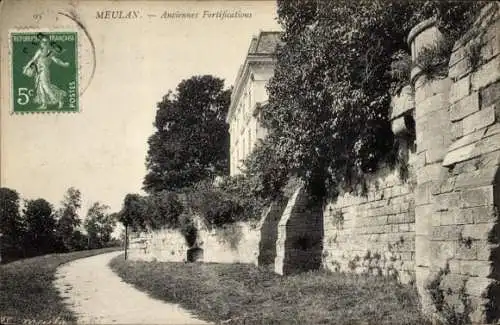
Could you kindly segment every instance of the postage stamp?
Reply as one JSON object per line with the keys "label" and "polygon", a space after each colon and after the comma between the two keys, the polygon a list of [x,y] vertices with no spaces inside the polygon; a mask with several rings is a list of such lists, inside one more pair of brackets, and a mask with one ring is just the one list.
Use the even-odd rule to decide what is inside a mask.
{"label": "postage stamp", "polygon": [[14,113],[49,112],[79,112],[78,83],[78,73],[77,32],[65,31],[44,32],[28,31],[10,32],[11,52],[12,104]]}

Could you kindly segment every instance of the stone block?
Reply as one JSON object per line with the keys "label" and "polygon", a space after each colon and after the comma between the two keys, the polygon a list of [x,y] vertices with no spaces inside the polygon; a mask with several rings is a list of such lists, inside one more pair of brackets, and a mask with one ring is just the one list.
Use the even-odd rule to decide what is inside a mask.
{"label": "stone block", "polygon": [[452,225],[447,226],[432,227],[432,236],[431,238],[434,240],[441,241],[449,241],[458,240],[459,236],[462,231],[462,226]]}
{"label": "stone block", "polygon": [[424,206],[416,206],[415,208],[416,220],[415,218],[416,235],[430,235],[432,219],[435,212],[433,210],[433,206],[429,204]]}
{"label": "stone block", "polygon": [[437,163],[433,164],[427,165],[422,168],[416,172],[417,176],[417,182],[421,184],[424,183],[431,181],[437,181],[442,180],[447,173],[447,169],[443,168],[440,163]]}
{"label": "stone block", "polygon": [[399,95],[392,96],[391,104],[392,110],[390,119],[393,120],[396,118],[400,117],[406,113],[414,109],[415,107],[415,96],[412,87],[408,85],[408,86],[403,87]]}
{"label": "stone block", "polygon": [[479,92],[474,92],[469,95],[456,102],[450,106],[450,120],[453,122],[462,119],[467,116],[470,115],[479,110]]}
{"label": "stone block", "polygon": [[484,186],[492,185],[494,183],[496,174],[499,167],[486,167],[488,168],[480,169],[475,171],[462,173],[456,177],[455,188],[461,190],[467,188],[477,187]]}
{"label": "stone block", "polygon": [[[482,62],[486,62],[488,61],[500,53],[500,38],[496,34],[494,37],[490,39],[482,46],[480,51],[480,55]],[[497,33],[500,31],[496,31]]]}
{"label": "stone block", "polygon": [[493,251],[498,249],[498,245],[490,243],[489,240],[477,240],[479,241],[475,241],[473,245],[476,247],[477,255],[477,260],[488,261],[490,261],[492,258]]}
{"label": "stone block", "polygon": [[477,258],[477,247],[476,247],[473,242],[471,245],[467,245],[459,241],[456,246],[455,258],[461,260],[476,260]]}
{"label": "stone block", "polygon": [[476,208],[471,208],[467,209],[457,209],[455,215],[454,213],[455,219],[455,224],[470,224],[474,223],[474,217],[475,209],[478,209]]}
{"label": "stone block", "polygon": [[456,192],[453,192],[449,193],[441,194],[433,196],[435,200],[434,209],[436,211],[444,211],[458,207],[460,204],[461,198],[460,193]]}
{"label": "stone block", "polygon": [[499,100],[500,100],[500,81],[498,81],[494,83],[490,85],[489,85],[480,91],[481,105],[482,108],[488,107],[494,104]]}
{"label": "stone block", "polygon": [[457,80],[470,73],[472,70],[469,60],[465,59],[463,59],[458,61],[453,65],[449,67],[448,77],[452,79],[453,80]]}
{"label": "stone block", "polygon": [[471,88],[473,92],[487,86],[499,80],[500,78],[500,56],[497,56],[485,64],[480,67],[474,72],[472,73],[471,78]]}
{"label": "stone block", "polygon": [[492,205],[491,206],[479,207],[477,207],[469,209],[463,209],[462,211],[471,215],[474,219],[474,223],[478,224],[481,223],[492,223],[497,221],[498,217],[496,212],[496,208]]}
{"label": "stone block", "polygon": [[390,224],[396,224],[405,223],[405,218],[403,214],[395,214],[393,215],[389,215],[387,218],[387,223]]}
{"label": "stone block", "polygon": [[493,228],[495,224],[493,223],[483,223],[479,224],[472,224],[462,225],[463,229],[461,233],[461,237],[464,238],[468,238],[474,240],[488,240],[488,239]]}
{"label": "stone block", "polygon": [[453,104],[454,103],[469,95],[470,93],[470,76],[464,76],[466,77],[462,78],[455,82],[451,84],[450,88],[449,97],[449,103]]}
{"label": "stone block", "polygon": [[445,144],[441,142],[442,143],[437,143],[435,147],[428,148],[425,153],[426,155],[426,163],[429,164],[440,162],[442,162],[447,152],[447,146],[445,146]]}
{"label": "stone block", "polygon": [[490,128],[496,129],[497,124],[495,124],[490,127],[486,129],[475,132],[465,136],[454,143],[451,147],[456,147],[455,143],[459,143],[462,144],[464,139],[468,142],[470,140],[469,135],[475,135],[479,132],[485,135],[476,142],[464,146],[457,149],[452,149],[450,148],[443,161],[443,166],[450,166],[454,164],[481,156],[488,153],[496,151],[500,149],[500,134],[496,133],[490,136],[488,134]]}
{"label": "stone block", "polygon": [[455,241],[431,241],[431,253],[432,263],[435,265],[439,265],[446,266],[442,263],[446,263],[446,261],[453,258],[455,254],[456,250],[457,242]]}
{"label": "stone block", "polygon": [[431,219],[431,223],[432,227],[438,227],[442,225],[441,222],[441,213],[443,212],[437,212]]}
{"label": "stone block", "polygon": [[464,121],[461,120],[451,123],[451,137],[453,141],[464,136],[463,123],[463,122]]}
{"label": "stone block", "polygon": [[430,266],[431,243],[429,239],[427,237],[423,236],[416,236],[415,245],[415,262],[417,266]]}
{"label": "stone block", "polygon": [[[452,143],[450,147],[449,146],[449,151],[452,151],[457,149],[463,147],[467,146],[480,140],[485,134],[484,130],[482,130],[467,135],[460,139]],[[499,131],[500,133],[500,129],[499,127]]]}
{"label": "stone block", "polygon": [[493,205],[494,201],[494,195],[493,186],[485,186],[476,188],[472,189],[461,191],[461,205],[459,206],[466,208],[480,206],[488,206]]}
{"label": "stone block", "polygon": [[461,46],[460,46],[452,52],[451,56],[450,54],[449,66],[452,66],[456,64],[460,61],[465,59],[466,58],[466,54],[465,47]]}
{"label": "stone block", "polygon": [[403,223],[398,225],[398,231],[401,232],[409,232],[410,230],[409,224],[405,223]]}
{"label": "stone block", "polygon": [[456,176],[451,176],[439,182],[434,182],[433,181],[434,185],[432,188],[432,194],[435,195],[443,194],[452,192],[454,190],[455,186]]}
{"label": "stone block", "polygon": [[439,224],[435,225],[437,226],[444,225],[451,225],[456,224],[456,216],[459,212],[459,210],[455,208],[452,208],[447,211],[441,211],[439,214]]}
{"label": "stone block", "polygon": [[430,203],[431,201],[431,195],[435,187],[434,182],[425,182],[427,183],[418,184],[415,190],[415,205],[425,205]]}
{"label": "stone block", "polygon": [[492,285],[495,281],[492,279],[481,277],[472,277],[470,278],[469,278],[466,284],[466,293],[472,296],[479,297],[485,296],[487,293],[488,288]]}
{"label": "stone block", "polygon": [[[437,78],[429,80],[421,85],[415,93],[415,102],[417,105],[418,109],[416,112],[417,116],[425,115],[424,111],[443,108],[448,101],[448,93],[452,84],[451,80],[447,78],[441,79]],[[425,107],[424,110],[419,113],[417,112],[423,107]]]}
{"label": "stone block", "polygon": [[461,260],[460,263],[460,274],[469,275],[475,277],[487,277],[491,274],[492,270],[491,262],[487,261],[481,261],[465,260]]}
{"label": "stone block", "polygon": [[[475,146],[475,144],[471,144],[452,150],[448,150],[448,151],[443,160],[442,165],[446,167],[449,167],[460,162],[473,158]],[[456,141],[457,142],[465,138],[466,138],[466,136]]]}
{"label": "stone block", "polygon": [[452,273],[445,276],[442,281],[440,285],[440,288],[446,291],[450,290],[455,293],[463,286],[464,282],[464,281],[468,278],[462,275]]}
{"label": "stone block", "polygon": [[484,108],[473,114],[468,116],[463,119],[463,134],[465,135],[471,133],[489,126],[495,123],[495,106],[491,104],[491,106]]}

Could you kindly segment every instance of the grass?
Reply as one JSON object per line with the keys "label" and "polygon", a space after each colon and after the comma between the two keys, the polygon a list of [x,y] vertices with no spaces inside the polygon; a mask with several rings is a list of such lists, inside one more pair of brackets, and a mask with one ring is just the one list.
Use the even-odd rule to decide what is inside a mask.
{"label": "grass", "polygon": [[23,323],[38,324],[58,324],[77,321],[74,315],[67,309],[53,284],[55,277],[56,269],[61,265],[70,261],[107,252],[116,251],[117,247],[94,250],[81,251],[63,254],[52,254],[15,261],[4,265],[0,265],[0,324],[19,324]]}
{"label": "grass", "polygon": [[110,267],[127,282],[161,300],[178,303],[202,319],[214,322],[228,324],[406,324],[421,324],[430,325],[420,312],[420,307],[416,290],[412,287],[400,285],[389,279],[375,276],[333,273],[322,271],[306,273],[294,276],[283,277],[248,264],[220,264],[147,262],[139,261],[124,261],[122,256],[111,260]]}

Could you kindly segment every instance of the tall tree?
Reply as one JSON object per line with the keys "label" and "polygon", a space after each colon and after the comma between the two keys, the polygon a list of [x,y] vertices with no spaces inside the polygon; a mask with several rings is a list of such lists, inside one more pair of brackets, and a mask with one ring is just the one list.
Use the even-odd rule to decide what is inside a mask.
{"label": "tall tree", "polygon": [[156,131],[148,140],[149,148],[146,161],[148,172],[143,182],[145,190],[150,193],[159,192],[163,190],[175,190],[192,185],[198,181],[206,178],[227,173],[228,145],[228,128],[225,119],[230,102],[230,90],[224,90],[224,81],[210,75],[194,76],[189,79],[181,81],[176,89],[176,93],[169,92],[159,104],[154,124]]}
{"label": "tall tree", "polygon": [[64,249],[69,251],[74,249],[72,242],[72,237],[75,230],[81,224],[81,220],[78,214],[78,210],[80,209],[81,205],[81,192],[73,187],[70,187],[66,192],[63,200],[61,203],[61,208],[58,212],[58,217],[59,217],[57,226],[58,236],[62,243]]}
{"label": "tall tree", "polygon": [[8,260],[22,256],[22,249],[23,227],[19,207],[19,196],[16,191],[8,188],[0,188],[0,233],[2,234],[0,240],[0,260]]}
{"label": "tall tree", "polygon": [[91,249],[104,247],[110,241],[113,230],[115,225],[115,221],[112,216],[108,212],[109,206],[96,202],[88,209],[87,216],[84,222],[84,226],[87,233],[89,243],[88,248]]}
{"label": "tall tree", "polygon": [[130,227],[134,230],[138,230],[145,229],[146,226],[145,215],[148,208],[145,198],[138,194],[132,194],[130,193],[125,196],[122,208],[118,214],[118,221],[122,223],[126,228]]}
{"label": "tall tree", "polygon": [[145,216],[148,220],[145,220],[146,226],[152,229],[157,229],[161,227],[174,228],[178,227],[180,224],[179,218],[184,209],[182,203],[180,202],[176,193],[167,191],[163,191],[149,195],[145,199],[147,210]]}
{"label": "tall tree", "polygon": [[24,220],[26,224],[26,242],[28,253],[31,256],[44,254],[54,252],[56,243],[56,221],[51,204],[43,199],[38,199],[34,200],[29,200],[25,202],[25,206],[23,212]]}

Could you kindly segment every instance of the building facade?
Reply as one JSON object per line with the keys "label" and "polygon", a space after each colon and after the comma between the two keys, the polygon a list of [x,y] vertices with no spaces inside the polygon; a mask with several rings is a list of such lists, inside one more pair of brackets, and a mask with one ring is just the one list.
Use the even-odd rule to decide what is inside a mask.
{"label": "building facade", "polygon": [[266,104],[268,96],[266,89],[266,84],[273,75],[275,63],[275,53],[280,37],[280,32],[272,31],[261,31],[258,36],[253,37],[245,60],[238,73],[235,82],[229,110],[226,121],[229,125],[230,139],[230,176],[236,175],[241,172],[242,162],[253,149],[258,140],[265,137],[266,131],[262,126],[260,122],[261,116],[261,107]]}

